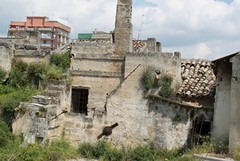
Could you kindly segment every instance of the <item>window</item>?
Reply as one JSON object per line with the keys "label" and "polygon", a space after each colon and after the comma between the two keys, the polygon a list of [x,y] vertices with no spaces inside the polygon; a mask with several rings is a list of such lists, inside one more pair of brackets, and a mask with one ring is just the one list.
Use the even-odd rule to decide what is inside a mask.
{"label": "window", "polygon": [[87,107],[88,101],[89,89],[83,88],[72,88],[72,111],[75,113],[81,113],[87,115]]}

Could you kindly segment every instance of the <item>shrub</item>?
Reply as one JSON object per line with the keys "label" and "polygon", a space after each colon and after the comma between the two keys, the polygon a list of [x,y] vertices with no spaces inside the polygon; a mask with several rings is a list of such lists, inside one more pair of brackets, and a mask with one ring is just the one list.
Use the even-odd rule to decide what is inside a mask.
{"label": "shrub", "polygon": [[17,160],[21,161],[22,160],[18,158],[23,154],[23,149],[25,149],[21,146],[21,142],[22,140],[18,138],[13,137],[13,138],[10,139],[12,140],[9,140],[8,144],[2,147],[0,147],[0,160],[3,161],[19,161]]}
{"label": "shrub", "polygon": [[21,72],[27,71],[28,65],[27,63],[22,61],[23,60],[19,60],[13,59],[12,62],[12,67],[13,69],[17,69]]}
{"label": "shrub", "polygon": [[76,159],[77,155],[76,151],[72,148],[68,142],[64,140],[55,140],[47,145],[33,144],[29,145],[25,147],[21,146],[19,142],[15,141],[11,144],[16,146],[14,147],[10,146],[6,147],[7,151],[3,150],[0,149],[0,157],[2,157],[6,160],[11,160],[10,158],[15,157],[12,160],[26,161],[55,161],[59,160]]}
{"label": "shrub", "polygon": [[[12,121],[15,117],[15,111],[14,109],[19,106],[20,102],[26,101],[30,100],[32,96],[36,93],[36,90],[33,88],[29,87],[19,88],[12,91],[12,87],[7,86],[3,86],[3,89],[7,89],[3,91],[7,92],[4,94],[0,94],[0,104],[1,116],[4,121],[10,126],[10,125]],[[6,90],[9,88],[11,90]]]}
{"label": "shrub", "polygon": [[101,158],[99,157],[104,156],[105,152],[109,150],[110,152],[109,148],[110,150],[110,145],[105,141],[100,141],[95,144],[88,143],[84,143],[79,146],[78,151],[79,152],[81,156],[88,158]]}
{"label": "shrub", "polygon": [[120,161],[125,160],[124,157],[125,155],[123,150],[122,149],[118,149],[113,147],[106,149],[106,151],[101,159],[105,161]]}
{"label": "shrub", "polygon": [[11,133],[9,129],[4,121],[0,120],[0,148],[6,146],[9,142],[10,141],[12,136],[11,137]]}
{"label": "shrub", "polygon": [[158,151],[157,155],[159,156],[160,160],[173,160],[177,158],[180,158],[181,156],[181,151],[178,149],[166,150],[168,149],[162,149]]}
{"label": "shrub", "polygon": [[6,75],[6,73],[4,69],[0,67],[0,84],[5,77]]}
{"label": "shrub", "polygon": [[60,68],[55,65],[50,65],[50,67],[49,65],[46,73],[45,76],[45,81],[48,82],[56,83],[56,85],[59,81],[59,80],[63,78],[63,72]]}
{"label": "shrub", "polygon": [[46,72],[46,67],[47,65],[43,63],[31,63],[28,68],[27,71],[27,75],[29,83],[36,85],[34,86],[39,86],[40,81],[44,79],[44,75]]}
{"label": "shrub", "polygon": [[152,74],[154,70],[152,69],[154,68],[148,67],[143,71],[141,78],[141,81],[145,89],[146,90],[150,90],[148,89],[152,88],[154,81],[154,75]]}
{"label": "shrub", "polygon": [[161,88],[159,92],[159,95],[165,97],[170,97],[172,94],[173,90],[171,88],[172,81],[172,77],[167,75],[165,75],[161,78],[160,82],[161,80],[161,86],[160,84]]}
{"label": "shrub", "polygon": [[85,143],[87,142],[80,144],[78,148],[78,152],[82,157],[89,158],[94,158],[94,150],[95,148],[93,144],[89,143]]}
{"label": "shrub", "polygon": [[22,69],[15,68],[14,67],[10,73],[9,72],[10,85],[12,85],[12,86],[20,88],[21,87],[27,86],[28,82],[27,76],[25,71],[22,71]]}
{"label": "shrub", "polygon": [[70,66],[71,61],[70,56],[69,54],[71,53],[67,52],[63,54],[55,54],[51,55],[50,59],[50,63],[55,65],[59,67],[64,71],[66,71]]}
{"label": "shrub", "polygon": [[213,139],[212,142],[214,150],[215,153],[220,154],[226,154],[228,153],[229,145],[228,147],[229,143],[229,140],[226,138],[224,137],[220,139]]}
{"label": "shrub", "polygon": [[50,145],[48,147],[47,155],[47,159],[51,161],[60,160],[64,160],[72,158],[72,159],[77,157],[77,153],[75,149],[72,147],[71,146],[69,142],[64,139],[60,139],[62,140],[56,140],[50,143]]}
{"label": "shrub", "polygon": [[155,148],[153,146],[149,145],[140,145],[134,148],[129,150],[128,154],[127,158],[128,156],[127,160],[136,161],[155,161],[157,157]]}
{"label": "shrub", "polygon": [[235,149],[234,150],[232,154],[233,159],[237,161],[239,161],[240,159],[240,147],[238,147]]}

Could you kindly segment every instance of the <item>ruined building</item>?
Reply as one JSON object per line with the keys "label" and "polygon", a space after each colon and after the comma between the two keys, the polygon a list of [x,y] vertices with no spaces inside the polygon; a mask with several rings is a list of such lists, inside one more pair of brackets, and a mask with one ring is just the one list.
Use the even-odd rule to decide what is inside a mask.
{"label": "ruined building", "polygon": [[[58,138],[64,133],[66,138],[76,145],[83,142],[96,142],[104,127],[108,127],[117,123],[118,125],[111,131],[111,135],[101,137],[117,145],[135,145],[153,142],[160,147],[173,148],[187,146],[199,142],[199,135],[208,135],[211,131],[212,127],[214,100],[216,80],[212,66],[212,62],[204,60],[182,60],[179,52],[170,53],[162,51],[161,44],[153,38],[149,38],[146,40],[132,40],[132,0],[118,0],[117,7],[115,27],[114,31],[108,34],[100,32],[96,32],[89,34],[79,34],[79,39],[66,47],[62,51],[69,50],[72,56],[71,65],[69,72],[72,78],[70,86],[69,87],[65,81],[61,81],[59,85],[49,85],[46,91],[46,96],[34,96],[32,102],[22,103],[18,109],[24,108],[27,112],[23,115],[19,115],[13,124],[13,129],[14,133],[18,134],[22,133],[26,142],[31,143],[38,141],[43,142],[48,139]],[[170,76],[173,80],[171,87],[177,98],[168,98],[158,95],[159,89],[155,88],[145,91],[141,81],[143,72],[150,67],[154,69],[151,74],[155,75],[157,79],[165,75]]]}
{"label": "ruined building", "polygon": [[240,127],[239,123],[240,119],[239,110],[240,110],[239,105],[240,101],[239,97],[240,95],[239,91],[240,86],[239,81],[240,74],[239,70],[240,66],[240,53],[236,52],[227,56],[217,59],[213,61],[214,65],[215,72],[217,77],[216,88],[216,92],[214,109],[213,132],[212,130],[213,137],[223,142],[229,141],[230,152],[233,152],[235,148],[238,148],[240,143]]}

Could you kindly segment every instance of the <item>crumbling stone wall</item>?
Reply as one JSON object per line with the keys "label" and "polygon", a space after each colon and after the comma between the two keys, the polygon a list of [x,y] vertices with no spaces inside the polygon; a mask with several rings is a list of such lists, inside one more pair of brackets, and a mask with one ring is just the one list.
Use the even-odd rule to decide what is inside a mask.
{"label": "crumbling stone wall", "polygon": [[0,67],[1,67],[6,71],[10,71],[11,69],[11,60],[13,56],[11,48],[9,43],[0,42]]}
{"label": "crumbling stone wall", "polygon": [[[180,69],[180,54],[160,53],[127,53],[124,63],[125,71],[123,79],[98,76],[92,77],[85,75],[74,75],[72,86],[88,87],[90,92],[89,95],[89,102],[88,104],[89,112],[88,116],[77,114],[71,114],[66,116],[65,121],[65,132],[68,139],[75,144],[87,141],[92,142],[97,142],[97,137],[101,132],[103,127],[111,125],[117,122],[119,125],[113,131],[112,135],[108,137],[111,142],[118,145],[129,145],[133,146],[138,144],[147,143],[154,140],[156,137],[155,129],[156,127],[155,123],[158,116],[155,117],[153,112],[149,112],[148,100],[144,98],[143,88],[142,88],[140,79],[143,71],[147,66],[152,66],[162,70],[176,78],[175,83],[176,84],[181,80],[180,73],[176,72]],[[95,63],[90,64],[105,64],[98,58],[97,60],[98,55],[90,54],[95,56]],[[110,70],[110,68],[106,65],[102,65],[102,70]],[[164,144],[163,147],[172,147],[176,145],[175,143],[170,145]],[[163,106],[167,108],[168,104]]]}
{"label": "crumbling stone wall", "polygon": [[142,52],[140,53],[146,52],[144,53],[153,52],[162,52],[161,46],[160,42],[156,42],[156,39],[154,38],[149,38],[146,40],[133,40],[133,52]]}
{"label": "crumbling stone wall", "polygon": [[191,126],[192,126],[190,114],[191,113],[191,109],[186,108],[172,104],[170,104],[167,102],[163,102],[160,100],[151,100],[150,108],[154,114],[153,113],[154,129],[154,134],[155,138],[154,139],[158,147],[165,147],[169,149],[177,148],[181,148],[182,147],[187,146],[187,142],[189,138],[190,134]]}
{"label": "crumbling stone wall", "polygon": [[[151,52],[147,53],[133,52],[134,53],[129,53],[126,55],[125,68],[125,77],[130,74],[133,69],[139,64],[141,64],[142,68],[140,69],[143,70],[150,66],[156,69],[156,70],[160,70],[162,74],[167,74],[173,77],[174,78],[173,80],[172,87],[175,88],[180,87],[182,81],[181,74],[181,57],[180,53],[176,52],[177,53],[169,53]],[[140,74],[137,78],[139,79],[142,71],[138,74]]]}
{"label": "crumbling stone wall", "polygon": [[29,63],[34,62],[38,63],[41,62],[49,62],[49,55],[43,52],[40,52],[38,41],[36,37],[36,35],[33,36],[21,38],[14,38],[10,37],[4,38],[0,38],[0,65],[4,70],[9,71],[11,70],[11,61],[13,58],[20,59],[25,62]]}
{"label": "crumbling stone wall", "polygon": [[49,63],[49,61],[50,55],[44,53],[39,51],[40,50],[25,50],[19,49],[21,50],[14,50],[14,58],[22,60],[23,62],[30,63],[41,63],[39,62]]}
{"label": "crumbling stone wall", "polygon": [[60,138],[63,134],[64,122],[63,118],[68,109],[66,108],[70,106],[68,103],[69,96],[66,90],[66,82],[62,81],[58,86],[50,84],[47,89],[45,95],[40,95],[34,96],[30,102],[25,102],[21,103],[19,107],[15,109],[18,114],[12,125],[13,133],[18,135],[22,134],[24,139],[24,143],[29,144],[38,142],[43,144],[54,139]]}

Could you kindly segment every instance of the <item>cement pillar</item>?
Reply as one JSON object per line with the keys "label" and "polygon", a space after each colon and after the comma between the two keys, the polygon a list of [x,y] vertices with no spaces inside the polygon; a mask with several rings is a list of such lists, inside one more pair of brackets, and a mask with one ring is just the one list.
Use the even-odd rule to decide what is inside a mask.
{"label": "cement pillar", "polygon": [[231,99],[230,94],[231,96],[231,83],[232,69],[232,65],[229,59],[230,58],[222,60],[218,60],[216,63],[217,67],[217,82],[215,99],[214,108],[214,109],[213,129],[212,134],[213,138],[218,140],[219,141],[223,141],[229,139],[229,135],[230,117]]}
{"label": "cement pillar", "polygon": [[[238,147],[240,147],[240,54],[237,55],[231,59],[232,65],[232,70],[231,89],[231,100],[230,117],[230,121],[229,140],[229,146],[230,152],[233,152],[234,149]],[[223,117],[222,119],[224,119]]]}
{"label": "cement pillar", "polygon": [[116,15],[115,24],[115,32],[114,30],[116,48],[115,49],[115,54],[125,56],[126,54],[126,52],[132,52],[132,22],[131,24],[132,18],[132,0],[118,0]]}

